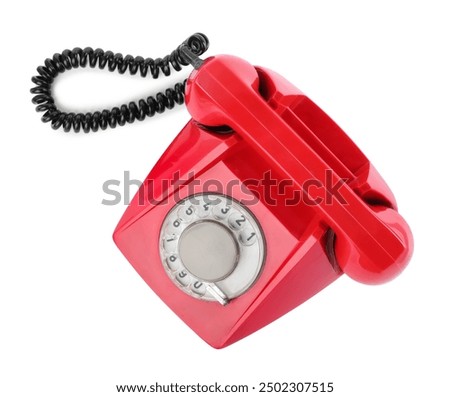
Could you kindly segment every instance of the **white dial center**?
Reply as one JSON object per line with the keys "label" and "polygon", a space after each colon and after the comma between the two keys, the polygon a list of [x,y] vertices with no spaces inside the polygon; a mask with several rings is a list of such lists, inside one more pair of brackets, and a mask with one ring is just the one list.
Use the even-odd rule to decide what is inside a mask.
{"label": "white dial center", "polygon": [[183,231],[180,237],[179,250],[180,259],[188,271],[194,276],[206,281],[215,282],[222,280],[232,273],[237,264],[239,256],[238,246],[236,240],[231,232],[226,227],[219,223],[214,221],[200,221],[191,225]]}

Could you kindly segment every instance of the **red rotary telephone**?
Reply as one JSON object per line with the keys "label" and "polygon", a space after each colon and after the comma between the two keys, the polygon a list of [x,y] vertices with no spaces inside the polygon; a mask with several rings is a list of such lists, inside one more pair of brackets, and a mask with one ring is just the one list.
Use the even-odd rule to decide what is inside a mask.
{"label": "red rotary telephone", "polygon": [[[398,213],[394,196],[374,167],[352,141],[317,105],[281,76],[267,69],[253,66],[241,59],[225,55],[210,57],[204,61],[197,57],[208,49],[208,39],[202,34],[194,34],[167,57],[155,59],[128,56],[91,48],[66,50],[47,59],[33,78],[33,100],[44,122],[51,122],[52,128],[87,132],[116,127],[152,116],[185,101],[192,117],[152,170],[120,221],[114,233],[114,239],[118,247],[140,275],[164,302],[205,341],[217,348],[225,347],[256,331],[304,302],[345,273],[352,278],[365,284],[377,284],[391,280],[405,268],[412,254],[413,240],[409,227]],[[190,63],[195,68],[186,83],[129,104],[85,114],[66,113],[56,107],[51,88],[54,79],[63,71],[87,66],[157,78],[161,72],[166,75]]]}
{"label": "red rotary telephone", "polygon": [[[241,59],[221,54],[198,62],[187,83],[186,104],[192,117],[155,166],[121,220],[114,234],[116,244],[141,276],[156,293],[188,326],[213,347],[222,348],[256,331],[307,300],[344,273],[361,283],[376,284],[391,280],[405,268],[412,254],[413,240],[409,227],[399,214],[393,194],[372,165],[352,141],[317,105],[281,76],[267,69],[253,66]],[[269,172],[272,179],[271,189],[261,182]]]}

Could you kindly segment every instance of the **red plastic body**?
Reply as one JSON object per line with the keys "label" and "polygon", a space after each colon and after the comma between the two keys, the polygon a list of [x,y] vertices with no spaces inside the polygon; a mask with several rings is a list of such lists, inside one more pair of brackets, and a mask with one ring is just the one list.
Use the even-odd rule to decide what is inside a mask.
{"label": "red plastic body", "polygon": [[[155,166],[119,223],[114,234],[116,244],[141,276],[169,307],[201,337],[213,347],[220,348],[235,342],[269,323],[307,300],[340,276],[341,270],[356,280],[370,284],[376,284],[390,280],[402,271],[412,254],[412,237],[408,226],[398,213],[393,195],[373,166],[342,130],[316,105],[295,87],[276,73],[262,68],[256,68],[241,59],[229,56],[217,56],[206,60],[199,70],[194,71],[188,80],[186,102],[192,117]],[[266,242],[266,260],[259,278],[248,291],[225,306],[192,298],[176,287],[166,274],[159,255],[159,235],[162,222],[177,200],[203,191],[206,185],[210,191],[232,195],[238,202],[254,198],[250,209],[260,223]],[[274,182],[269,189],[275,190],[276,204],[264,185],[254,182],[264,180],[268,170]],[[229,126],[235,132],[226,134],[205,131],[197,123],[210,127]],[[225,186],[235,185],[234,181],[240,181],[239,189],[224,191]],[[294,204],[289,200],[298,192],[304,198]],[[339,192],[333,191],[333,186],[339,186]]]}

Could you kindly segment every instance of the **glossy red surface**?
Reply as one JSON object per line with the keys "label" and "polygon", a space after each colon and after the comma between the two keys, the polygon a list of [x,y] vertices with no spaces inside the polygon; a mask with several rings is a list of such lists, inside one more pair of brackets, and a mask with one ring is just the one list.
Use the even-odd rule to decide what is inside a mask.
{"label": "glossy red surface", "polygon": [[[209,59],[189,77],[187,89],[187,106],[192,117],[155,166],[119,223],[114,234],[116,244],[141,276],[163,301],[190,327],[210,345],[220,348],[235,342],[271,322],[310,298],[341,275],[341,269],[351,277],[365,283],[374,284],[393,279],[406,265],[412,253],[412,237],[407,225],[397,212],[393,194],[368,160],[338,126],[319,108],[295,87],[274,72],[252,66],[238,57],[218,56]],[[254,200],[248,208],[258,220],[264,232],[266,243],[266,260],[259,278],[249,290],[225,306],[193,298],[179,289],[166,274],[159,255],[159,237],[161,225],[166,215],[177,201],[195,193],[203,192],[205,184],[220,180],[220,185],[210,183],[207,190],[231,195],[238,201]],[[221,134],[202,130],[197,123],[209,126],[230,126],[235,133]],[[268,194],[267,187],[256,182],[263,180],[268,170],[275,182],[271,187],[274,194]],[[347,179],[337,193],[329,184],[338,183],[341,178]],[[303,199],[293,203],[288,199],[300,191]],[[305,182],[315,180],[314,190],[305,188]],[[241,182],[231,192],[225,188],[236,181]],[[330,239],[330,228],[335,232],[335,241]],[[175,180],[179,183],[160,183]]]}

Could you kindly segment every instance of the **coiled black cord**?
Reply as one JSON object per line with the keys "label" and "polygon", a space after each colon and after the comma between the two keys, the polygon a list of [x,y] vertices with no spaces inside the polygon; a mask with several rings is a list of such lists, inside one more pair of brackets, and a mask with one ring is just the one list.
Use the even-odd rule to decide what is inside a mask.
{"label": "coiled black cord", "polygon": [[155,97],[151,96],[139,100],[137,104],[133,102],[106,110],[84,113],[70,113],[62,112],[56,107],[51,88],[56,77],[67,70],[88,66],[92,68],[97,67],[101,69],[107,67],[110,72],[117,71],[122,75],[127,71],[133,76],[139,71],[141,76],[145,77],[149,74],[155,79],[159,77],[161,71],[166,76],[171,75],[171,67],[176,71],[180,71],[182,67],[191,63],[196,65],[193,60],[199,61],[197,57],[204,53],[208,49],[209,43],[208,39],[204,34],[196,33],[186,40],[170,54],[161,59],[125,56],[100,49],[93,50],[89,47],[84,49],[76,48],[57,53],[51,58],[47,58],[42,66],[37,67],[38,75],[33,77],[32,82],[36,85],[30,91],[34,96],[32,100],[37,112],[45,112],[41,118],[43,122],[50,122],[53,129],[58,129],[62,126],[65,132],[69,132],[72,128],[76,133],[82,129],[86,133],[100,129],[105,130],[108,126],[113,129],[118,125],[122,126],[126,123],[132,123],[136,120],[143,120],[147,117],[151,117],[158,113],[162,113],[167,109],[172,109],[176,104],[183,105],[186,80],[162,92],[157,93]]}

